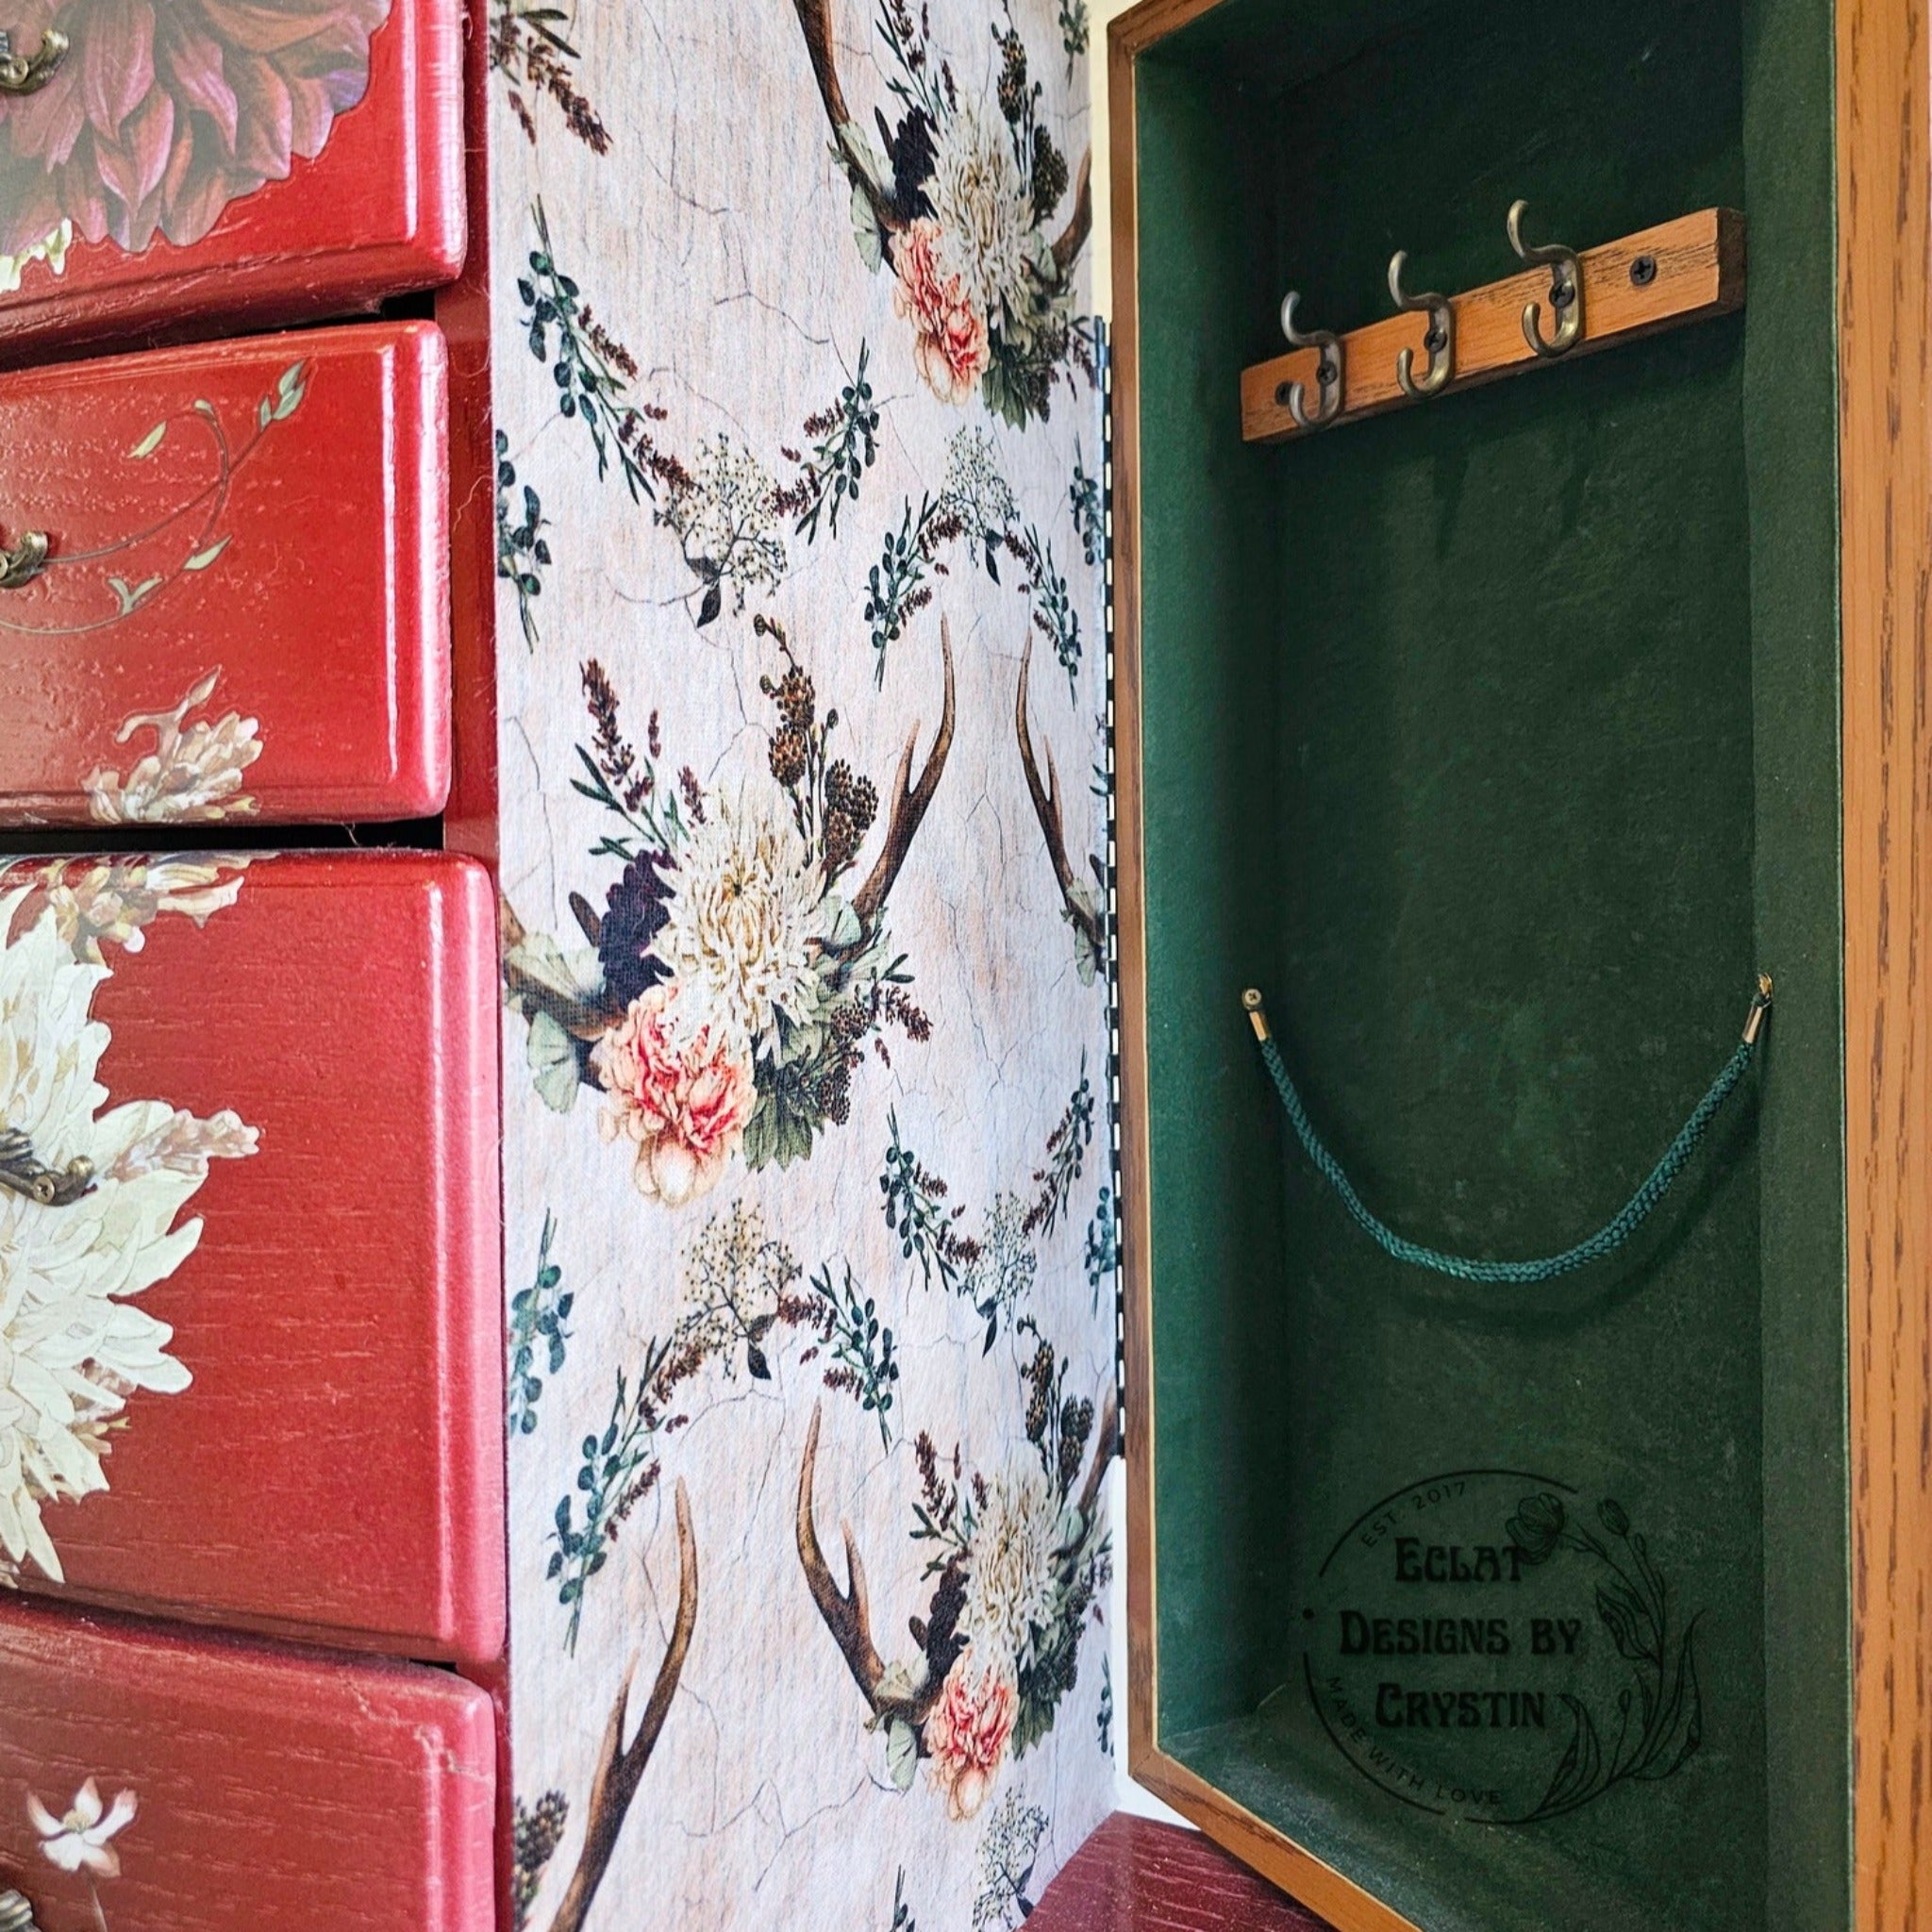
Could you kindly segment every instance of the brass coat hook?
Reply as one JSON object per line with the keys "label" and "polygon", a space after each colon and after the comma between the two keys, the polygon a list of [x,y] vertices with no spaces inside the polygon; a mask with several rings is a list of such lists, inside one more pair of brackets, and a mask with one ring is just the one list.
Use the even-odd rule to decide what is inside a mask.
{"label": "brass coat hook", "polygon": [[1298,291],[1291,291],[1284,298],[1280,311],[1283,333],[1292,349],[1315,348],[1319,353],[1318,393],[1313,412],[1307,411],[1305,387],[1299,380],[1282,385],[1278,397],[1299,428],[1306,430],[1322,426],[1340,415],[1343,398],[1344,349],[1337,334],[1321,329],[1302,334],[1294,325],[1294,312],[1300,298]]}
{"label": "brass coat hook", "polygon": [[1414,376],[1414,350],[1405,345],[1397,357],[1397,380],[1404,393],[1416,401],[1439,394],[1451,380],[1455,350],[1455,315],[1449,299],[1439,293],[1405,294],[1401,282],[1407,263],[1407,251],[1397,251],[1390,261],[1388,280],[1391,297],[1400,310],[1424,312],[1430,317],[1424,341],[1429,358],[1427,372],[1419,379]]}
{"label": "brass coat hook", "polygon": [[51,543],[45,532],[26,531],[10,547],[0,541],[0,591],[23,588],[40,576],[49,561]]}
{"label": "brass coat hook", "polygon": [[1557,318],[1554,336],[1546,340],[1541,333],[1541,306],[1533,301],[1525,305],[1522,317],[1523,333],[1529,347],[1540,358],[1554,358],[1569,353],[1582,337],[1584,322],[1583,284],[1576,252],[1557,244],[1530,246],[1522,240],[1521,224],[1529,205],[1520,198],[1511,206],[1507,222],[1507,238],[1516,256],[1528,265],[1548,264],[1552,270],[1550,304]]}
{"label": "brass coat hook", "polygon": [[39,51],[30,55],[13,53],[11,33],[0,30],[0,95],[20,96],[34,94],[48,84],[69,51],[70,42],[64,34],[50,28],[43,32]]}

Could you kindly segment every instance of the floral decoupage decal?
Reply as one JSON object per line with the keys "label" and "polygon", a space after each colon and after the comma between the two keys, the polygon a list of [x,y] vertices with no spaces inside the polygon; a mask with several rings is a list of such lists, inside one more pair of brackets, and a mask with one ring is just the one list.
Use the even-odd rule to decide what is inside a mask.
{"label": "floral decoupage decal", "polygon": [[197,681],[175,708],[163,712],[137,714],[123,722],[115,741],[124,745],[144,731],[154,734],[156,747],[137,760],[125,777],[105,767],[97,767],[82,780],[93,820],[104,824],[214,822],[254,814],[258,801],[242,790],[245,772],[262,754],[258,721],[231,710],[217,720],[188,723],[188,714],[208,702],[220,678],[219,666]]}
{"label": "floral decoupage decal", "polygon": [[320,156],[339,116],[361,102],[369,81],[371,38],[390,15],[391,0],[16,0],[7,24],[16,49],[37,48],[49,27],[66,36],[73,49],[39,92],[0,98],[0,291],[28,260],[43,260],[58,275],[73,241],[110,242],[128,253],[143,253],[158,236],[179,246],[201,241],[231,203],[290,175],[294,161]]}
{"label": "floral decoupage decal", "polygon": [[1042,1339],[1024,1368],[1026,1454],[991,1475],[967,1474],[958,1447],[945,1457],[923,1430],[915,1443],[920,1490],[912,1504],[912,1540],[931,1548],[923,1576],[933,1585],[926,1610],[908,1624],[919,1652],[911,1662],[885,1663],[875,1646],[863,1567],[849,1525],[843,1530],[849,1575],[842,1589],[835,1578],[817,1535],[815,1485],[823,1410],[815,1409],[806,1442],[799,1482],[795,1533],[810,1596],[871,1710],[871,1727],[883,1735],[887,1775],[901,1791],[912,1789],[922,1762],[950,1821],[964,1822],[979,1813],[1009,1754],[1021,1757],[1051,1732],[1058,1705],[1077,1681],[1081,1636],[1100,1616],[1112,1563],[1101,1484],[1115,1445],[1116,1407],[1109,1389],[1096,1431],[1094,1404],[1066,1391],[1069,1364]]}
{"label": "floral decoupage decal", "polygon": [[[114,1879],[121,1874],[120,1855],[113,1842],[136,1819],[139,1807],[136,1793],[123,1789],[108,1807],[104,1804],[97,1780],[91,1777],[84,1782],[64,1812],[58,1814],[36,1794],[29,1793],[25,1805],[44,1858],[61,1873],[84,1878],[98,1932],[108,1932],[108,1922],[97,1881]],[[7,1897],[19,1894],[0,1895],[0,1910],[5,1908]]]}
{"label": "floral decoupage decal", "polygon": [[951,63],[933,51],[926,8],[915,13],[911,0],[880,0],[877,23],[898,119],[874,108],[878,144],[848,103],[840,75],[831,0],[794,0],[837,161],[853,185],[853,228],[866,264],[893,273],[895,310],[914,330],[914,360],[929,390],[942,402],[958,405],[979,395],[989,411],[1018,427],[1049,415],[1053,382],[1084,341],[1072,318],[1075,266],[1091,226],[1090,158],[1082,158],[1076,185],[1041,111],[1042,85],[1030,77],[1026,45],[1008,10],[993,28],[1000,64],[993,102],[978,102],[961,91]]}
{"label": "floral decoupage decal", "polygon": [[[0,631],[48,638],[83,636],[114,627],[180,583],[213,568],[228,550],[232,537],[220,531],[237,477],[275,427],[297,413],[307,397],[308,363],[298,359],[281,372],[273,390],[258,399],[248,435],[238,441],[213,404],[201,397],[154,425],[125,454],[129,462],[150,462],[166,447],[172,456],[187,438],[203,439],[213,470],[196,485],[191,476],[181,487],[191,491],[175,507],[147,525],[88,551],[55,550],[8,599],[8,608],[0,613]],[[39,608],[57,588],[62,593],[51,617]]]}
{"label": "floral decoupage decal", "polygon": [[202,1223],[177,1221],[217,1158],[244,1158],[257,1152],[258,1132],[227,1109],[205,1121],[160,1099],[138,1099],[104,1109],[110,1097],[97,1077],[110,1034],[90,1012],[96,989],[111,975],[105,948],[139,953],[146,925],[165,912],[205,921],[236,901],[246,860],[201,856],[124,861],[21,863],[0,873],[0,1582],[15,1579],[27,1562],[57,1583],[64,1574],[47,1517],[51,1507],[107,1491],[112,1437],[137,1396],[175,1396],[191,1386],[191,1371],[167,1351],[174,1331],[137,1305],[139,1296],[178,1270],[199,1242]]}
{"label": "floral decoupage decal", "polygon": [[756,628],[776,643],[785,670],[759,687],[774,708],[764,770],[706,790],[687,766],[673,786],[662,779],[657,713],[641,754],[624,735],[616,692],[594,659],[582,672],[594,729],[574,785],[617,821],[591,854],[618,871],[600,911],[580,892],[569,902],[589,948],[568,956],[553,938],[530,933],[505,912],[507,994],[529,1023],[527,1059],[540,1094],[557,1111],[571,1111],[582,1088],[597,1093],[600,1137],[619,1149],[644,1198],[678,1208],[713,1189],[737,1158],[753,1171],[807,1158],[822,1133],[845,1122],[867,1045],[889,1060],[883,1034],[891,1026],[916,1042],[930,1038],[930,1021],[910,1000],[906,956],[892,952],[886,919],[889,896],[944,771],[954,731],[954,665],[949,631],[941,624],[944,696],[941,724],[915,781],[918,726],[906,743],[878,854],[855,891],[847,889],[879,812],[877,787],[832,752],[838,711],[819,712],[815,685],[778,625],[761,617]]}

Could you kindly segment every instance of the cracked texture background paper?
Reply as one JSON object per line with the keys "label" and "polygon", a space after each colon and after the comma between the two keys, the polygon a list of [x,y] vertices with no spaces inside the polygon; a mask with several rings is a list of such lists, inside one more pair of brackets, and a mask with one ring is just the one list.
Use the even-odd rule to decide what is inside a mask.
{"label": "cracked texture background paper", "polygon": [[580,0],[575,8],[495,0],[491,83],[510,1334],[513,1728],[519,1923],[536,1928],[778,1927],[975,1932],[1013,1925],[1110,1804],[1112,1699],[1101,1618],[1114,1558],[1100,1478],[1112,1446],[1114,1243],[1108,1117],[1099,334],[1089,314],[1085,0]]}

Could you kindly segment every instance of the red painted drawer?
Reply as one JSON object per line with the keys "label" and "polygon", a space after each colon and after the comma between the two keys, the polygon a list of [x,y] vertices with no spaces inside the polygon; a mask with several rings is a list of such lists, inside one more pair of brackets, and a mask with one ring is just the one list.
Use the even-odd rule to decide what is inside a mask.
{"label": "red painted drawer", "polygon": [[301,1657],[263,1645],[0,1605],[0,1890],[18,1889],[46,1932],[486,1932],[493,1924],[494,1724],[488,1697],[450,1674],[409,1666]]}
{"label": "red painted drawer", "polygon": [[502,1650],[505,1586],[493,900],[483,868],[440,853],[17,863],[0,881],[0,1120],[32,1145],[7,1158],[23,1184],[70,1195],[69,1163],[92,1161],[92,1192],[50,1204],[0,1190],[0,1551],[24,1589],[407,1656],[483,1662]]}
{"label": "red painted drawer", "polygon": [[411,818],[440,811],[450,785],[446,349],[433,325],[352,326],[75,364],[0,376],[0,545],[21,556],[33,536],[48,540],[44,564],[33,543],[13,588],[0,588],[0,820],[15,823],[203,824],[243,818],[287,823]]}
{"label": "red painted drawer", "polygon": [[0,357],[14,358],[53,340],[90,341],[212,319],[265,324],[337,314],[454,278],[464,254],[459,0],[10,0],[6,10],[15,56],[39,53],[50,26],[71,44],[43,88],[25,98],[0,94]]}

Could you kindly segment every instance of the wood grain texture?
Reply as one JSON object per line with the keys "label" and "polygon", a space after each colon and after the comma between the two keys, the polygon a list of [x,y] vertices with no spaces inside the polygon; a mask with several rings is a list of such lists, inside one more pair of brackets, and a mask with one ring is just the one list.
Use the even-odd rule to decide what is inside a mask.
{"label": "wood grain texture", "polygon": [[[493,889],[483,867],[446,855],[388,853],[266,857],[245,866],[236,902],[205,921],[163,914],[144,928],[138,956],[103,945],[112,974],[94,991],[93,1017],[111,1031],[100,1074],[112,1104],[155,1097],[204,1120],[229,1109],[260,1137],[252,1157],[213,1160],[188,1210],[202,1223],[195,1248],[138,1304],[174,1330],[167,1350],[193,1377],[177,1394],[135,1391],[114,1437],[106,1491],[46,1506],[45,1521],[73,1598],[418,1657],[486,1663],[501,1651],[505,1618],[501,1279]],[[54,1589],[31,1565],[23,1586]],[[85,860],[65,871],[85,885]]]}
{"label": "wood grain texture", "polygon": [[1926,603],[1932,573],[1932,158],[1924,0],[1840,0],[1838,11],[1844,907],[1855,1756],[1854,1817],[1856,1921],[1860,1932],[1919,1932],[1932,1913],[1932,1336],[1927,1287],[1932,1257],[1932,718],[1927,712]]}
{"label": "wood grain texture", "polygon": [[[494,1807],[494,1725],[487,1694],[447,1674],[405,1665],[300,1655],[264,1645],[12,1605],[0,1606],[0,1886],[17,1886],[32,1902],[42,1932],[481,1932],[494,1922],[491,1831]],[[90,1777],[107,1803],[129,1790],[139,1808],[110,1842],[121,1872],[95,1881],[102,1917],[96,1918],[84,1874],[63,1874],[45,1858],[26,1805],[32,1795],[58,1818]]]}
{"label": "wood grain texture", "polygon": [[[1584,291],[1584,334],[1574,348],[1557,362],[1537,357],[1525,340],[1521,321],[1525,303],[1542,303],[1547,332],[1551,270],[1541,267],[1450,298],[1456,335],[1453,381],[1441,396],[1528,373],[1737,309],[1745,299],[1744,217],[1731,209],[1706,208],[1578,253]],[[1399,386],[1396,362],[1403,349],[1412,350],[1417,375],[1428,366],[1425,314],[1406,311],[1343,335],[1342,411],[1326,428],[1415,404]],[[1313,396],[1319,356],[1310,348],[1269,359],[1242,371],[1241,400],[1243,440],[1274,443],[1310,433],[1298,427],[1285,403],[1286,385],[1298,381]],[[1632,275],[1640,259],[1653,264],[1653,279],[1640,283]],[[1304,314],[1299,325],[1305,330],[1320,322]]]}
{"label": "wood grain texture", "polygon": [[[440,811],[450,782],[446,350],[434,325],[414,323],[330,329],[72,364],[0,376],[0,529],[10,542],[28,528],[49,536],[51,559],[37,580],[0,595],[0,824],[85,823],[116,808],[89,794],[91,774],[125,774],[155,744],[154,731],[125,722],[168,712],[211,673],[220,678],[190,724],[234,713],[255,721],[261,752],[241,775],[239,794],[189,810],[179,794],[154,801],[156,818],[253,817],[264,824],[408,819]],[[297,368],[299,391],[278,387]]]}
{"label": "wood grain texture", "polygon": [[[388,18],[371,38],[367,87],[360,102],[340,114],[315,159],[292,158],[287,175],[232,202],[201,240],[179,247],[158,235],[146,248],[131,253],[111,241],[73,242],[58,275],[46,261],[27,261],[18,291],[0,296],[0,362],[16,363],[58,345],[206,335],[232,325],[263,326],[352,312],[394,295],[448,282],[462,267],[467,239],[462,148],[462,0],[394,0]],[[69,62],[85,75],[90,35],[116,32],[122,10],[103,7],[75,25]]]}
{"label": "wood grain texture", "polygon": [[1139,51],[1206,9],[1212,0],[1146,0],[1113,23],[1108,37],[1113,282],[1113,488],[1118,921],[1121,1032],[1121,1210],[1124,1298],[1128,1763],[1133,1775],[1229,1851],[1347,1932],[1414,1932],[1407,1921],[1176,1762],[1160,1749],[1157,1579],[1156,1416],[1152,1303],[1148,1045],[1141,695],[1140,352],[1137,136],[1134,63]]}
{"label": "wood grain texture", "polygon": [[1323,1923],[1232,1858],[1201,1834],[1118,1812],[1092,1835],[1047,1890],[1027,1924],[1030,1932],[1323,1932]]}

